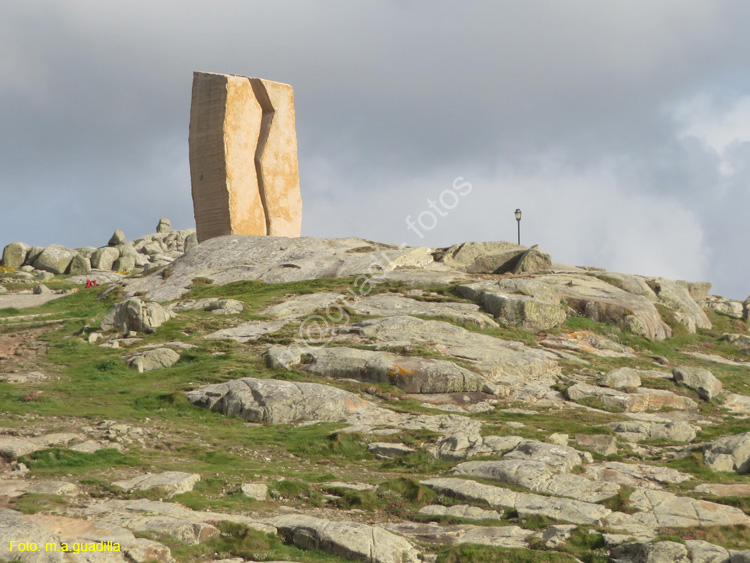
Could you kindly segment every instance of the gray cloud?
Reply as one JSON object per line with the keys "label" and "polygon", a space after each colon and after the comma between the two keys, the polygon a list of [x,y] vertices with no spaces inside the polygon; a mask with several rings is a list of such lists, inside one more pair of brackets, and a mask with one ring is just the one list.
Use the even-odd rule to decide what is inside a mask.
{"label": "gray cloud", "polygon": [[[748,85],[750,6],[743,2],[682,0],[611,2],[584,1],[430,2],[111,2],[75,1],[7,3],[0,9],[0,185],[3,195],[0,243],[18,239],[35,244],[103,244],[117,225],[132,237],[151,231],[161,215],[183,228],[192,224],[187,157],[187,133],[191,76],[193,69],[259,76],[292,84],[295,88],[306,235],[359,236],[416,244],[447,244],[468,239],[514,238],[513,208],[524,207],[527,237],[553,252],[554,259],[645,273],[710,279],[718,292],[744,299],[749,268],[737,260],[744,246],[750,132],[738,140],[720,155],[701,131],[729,116]],[[405,228],[406,215],[416,216],[460,175],[472,181],[476,189],[421,239]],[[700,116],[689,103],[701,96],[713,101]],[[704,124],[691,134],[685,132],[692,120]],[[732,161],[732,175],[721,172]]]}

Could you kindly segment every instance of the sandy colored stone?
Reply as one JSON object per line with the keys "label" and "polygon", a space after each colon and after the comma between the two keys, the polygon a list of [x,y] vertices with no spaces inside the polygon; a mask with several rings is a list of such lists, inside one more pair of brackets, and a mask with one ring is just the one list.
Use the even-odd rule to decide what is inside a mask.
{"label": "sandy colored stone", "polygon": [[299,186],[293,92],[291,86],[254,78],[213,73],[195,72],[193,85],[189,142],[192,190],[198,242],[228,234],[273,235],[299,237],[301,225],[301,200]]}

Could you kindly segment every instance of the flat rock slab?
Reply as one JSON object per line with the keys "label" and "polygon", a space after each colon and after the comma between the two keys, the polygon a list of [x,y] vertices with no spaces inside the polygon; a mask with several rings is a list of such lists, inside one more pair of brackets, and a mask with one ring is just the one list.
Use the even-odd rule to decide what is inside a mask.
{"label": "flat rock slab", "polygon": [[489,316],[481,312],[477,305],[465,303],[435,302],[417,300],[391,293],[382,293],[368,296],[362,299],[354,301],[350,306],[355,313],[363,315],[378,316],[411,315],[417,315],[435,317],[444,317],[454,321],[464,323],[468,322],[484,328],[497,327],[497,323]]}
{"label": "flat rock slab", "polygon": [[[658,411],[665,407],[679,410],[696,409],[698,405],[691,399],[666,390],[643,388],[638,388],[632,393],[628,393],[614,389],[595,386],[584,383],[577,383],[565,390],[567,397],[572,401],[586,405],[591,400],[597,401],[607,408],[622,412],[633,412]],[[596,406],[590,403],[589,406]]]}
{"label": "flat rock slab", "polygon": [[475,392],[494,393],[498,389],[483,376],[449,361],[399,355],[387,352],[365,350],[346,347],[311,348],[293,355],[288,355],[288,348],[273,347],[268,350],[268,363],[271,368],[282,364],[287,366],[298,365],[303,370],[316,375],[338,378],[349,378],[370,383],[383,383],[396,386],[409,393],[444,393]]}
{"label": "flat rock slab", "polygon": [[382,345],[396,346],[403,345],[426,344],[442,354],[461,358],[473,364],[476,370],[492,382],[510,386],[529,381],[536,383],[549,379],[559,372],[559,367],[552,355],[544,351],[528,347],[520,343],[508,341],[469,331],[453,324],[440,321],[427,321],[409,316],[394,316],[355,323],[352,328],[363,337]]}
{"label": "flat rock slab", "polygon": [[[41,514],[24,515],[14,511],[0,508],[0,560],[7,561],[19,560],[23,563],[58,563],[72,561],[86,561],[106,563],[149,563],[153,562],[170,563],[174,561],[169,548],[155,541],[136,537],[127,529],[116,526],[106,525],[83,519]],[[84,559],[71,559],[61,551],[49,551],[45,549],[47,543],[55,543],[59,546],[63,541],[69,545],[107,541],[120,543],[120,551],[103,552],[99,558],[96,554],[83,553]],[[41,548],[35,552],[9,552],[10,541],[27,541],[37,543]],[[91,554],[94,558],[85,557]]]}
{"label": "flat rock slab", "polygon": [[372,563],[418,563],[420,560],[418,551],[405,539],[394,534],[379,526],[371,526],[354,522],[338,521],[331,521],[303,515],[287,515],[269,519],[268,523],[276,527],[281,536],[301,549],[317,549],[349,559],[362,560]]}
{"label": "flat rock slab", "polygon": [[669,468],[644,464],[633,464],[618,462],[602,462],[590,464],[586,468],[585,475],[592,479],[611,482],[633,487],[648,488],[662,488],[666,485],[678,484],[693,478],[690,474],[685,473]]}
{"label": "flat rock slab", "polygon": [[222,329],[209,334],[204,337],[214,339],[229,339],[237,342],[244,343],[257,340],[263,336],[274,333],[282,329],[290,321],[286,320],[277,320],[273,321],[251,321],[232,328]]}
{"label": "flat rock slab", "polygon": [[570,473],[559,473],[543,462],[535,461],[509,459],[496,461],[477,461],[461,463],[451,471],[456,475],[484,479],[520,486],[537,493],[568,497],[589,502],[598,502],[614,496],[619,492],[620,487],[615,483],[604,481],[593,481],[585,477]]}
{"label": "flat rock slab", "polygon": [[557,334],[545,334],[540,343],[541,345],[548,348],[558,350],[566,350],[579,353],[583,353],[601,357],[619,358],[632,357],[635,355],[632,348],[618,344],[611,340],[596,334],[589,331],[578,331],[569,333]]}
{"label": "flat rock slab", "polygon": [[333,305],[342,306],[347,305],[348,300],[352,297],[341,294],[326,292],[316,292],[291,298],[262,310],[260,314],[269,315],[278,318],[297,318],[307,316],[319,310],[325,310],[329,314],[338,309]]}
{"label": "flat rock slab", "polygon": [[159,488],[164,489],[167,493],[167,498],[187,492],[192,491],[194,486],[201,478],[199,474],[193,474],[175,471],[171,471],[158,474],[147,474],[130,479],[115,482],[111,485],[129,492],[136,491],[144,491]]}
{"label": "flat rock slab", "polygon": [[424,448],[434,456],[440,459],[454,461],[462,460],[482,455],[502,455],[512,450],[526,439],[518,436],[482,436],[478,433],[472,434],[463,432],[450,435]]}
{"label": "flat rock slab", "polygon": [[54,433],[46,435],[30,438],[26,438],[10,436],[0,436],[0,457],[10,460],[14,460],[21,456],[43,449],[55,446],[64,446],[72,441],[81,439],[81,436],[70,433]]}
{"label": "flat rock slab", "polygon": [[42,480],[36,481],[17,479],[0,480],[0,497],[5,496],[15,498],[23,495],[27,493],[54,495],[66,495],[75,494],[78,490],[75,484],[63,481]]}
{"label": "flat rock slab", "polygon": [[396,524],[387,524],[386,528],[400,535],[405,536],[415,541],[445,545],[473,544],[512,548],[523,548],[527,546],[526,541],[535,532],[516,526],[478,526],[469,524],[444,526],[430,523],[403,522]]}
{"label": "flat rock slab", "polygon": [[738,508],[696,499],[689,497],[681,497],[665,491],[642,489],[638,489],[630,495],[629,501],[632,507],[644,513],[631,515],[634,519],[645,524],[653,524],[657,527],[692,527],[750,525],[750,517]]}
{"label": "flat rock slab", "polygon": [[274,283],[363,275],[376,281],[385,272],[401,267],[423,268],[433,263],[432,249],[421,247],[401,247],[354,238],[338,239],[324,239],[312,237],[289,238],[274,236],[228,235],[206,240],[170,264],[171,274],[166,280],[159,276],[149,276],[139,279],[128,280],[126,289],[129,295],[144,291],[149,299],[163,301],[178,299],[188,292],[195,277],[209,278],[216,286],[244,280],[257,280]]}
{"label": "flat rock slab", "polygon": [[380,442],[375,442],[368,444],[368,450],[372,453],[379,459],[392,459],[414,453],[416,450],[400,443]]}
{"label": "flat rock slab", "polygon": [[342,421],[356,411],[369,409],[373,405],[354,394],[334,387],[312,383],[303,383],[266,379],[244,378],[220,384],[207,385],[187,393],[188,399],[194,404],[230,416],[238,417],[253,422],[281,424],[302,420],[329,421]]}
{"label": "flat rock slab", "polygon": [[420,482],[440,494],[445,494],[463,500],[486,504],[493,508],[516,509],[521,517],[539,515],[576,524],[600,525],[603,519],[612,512],[602,505],[564,498],[544,496],[530,493],[522,493],[469,480],[453,478],[435,478]]}
{"label": "flat rock slab", "polygon": [[709,494],[720,497],[750,497],[750,484],[739,483],[735,484],[713,484],[710,483],[698,485],[694,490],[695,492]]}
{"label": "flat rock slab", "polygon": [[463,504],[449,506],[439,505],[430,505],[423,507],[419,510],[419,514],[430,516],[434,516],[441,517],[445,516],[470,520],[475,520],[479,521],[486,520],[502,520],[503,516],[500,512],[493,510],[487,510],[475,506]]}

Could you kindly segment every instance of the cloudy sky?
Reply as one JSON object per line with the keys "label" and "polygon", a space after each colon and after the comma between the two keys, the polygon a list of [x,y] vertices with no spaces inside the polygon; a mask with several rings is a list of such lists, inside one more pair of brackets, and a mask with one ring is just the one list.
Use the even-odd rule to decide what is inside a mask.
{"label": "cloudy sky", "polygon": [[[187,142],[192,71],[201,70],[255,76],[291,84],[295,89],[304,235],[330,237],[356,236],[398,243],[443,246],[466,240],[515,240],[514,209],[523,209],[522,244],[538,244],[558,262],[601,266],[616,271],[714,282],[714,292],[743,300],[750,292],[750,262],[747,258],[750,192],[750,3],[742,0],[501,0],[484,2],[380,0],[263,1],[5,0],[0,5],[0,246],[17,239],[32,244],[103,245],[117,226],[130,238],[153,231],[159,217],[169,217],[176,228],[194,227],[189,175]],[[470,182],[472,192],[455,197],[454,185]],[[421,218],[423,228],[407,229],[406,221]]]}

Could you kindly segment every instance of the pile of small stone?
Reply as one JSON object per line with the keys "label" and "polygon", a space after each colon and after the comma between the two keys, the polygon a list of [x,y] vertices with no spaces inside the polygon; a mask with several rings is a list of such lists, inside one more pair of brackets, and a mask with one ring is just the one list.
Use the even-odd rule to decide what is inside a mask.
{"label": "pile of small stone", "polygon": [[95,270],[122,272],[146,271],[163,267],[198,244],[195,229],[173,230],[169,220],[161,218],[155,232],[128,243],[124,234],[120,229],[116,230],[106,245],[98,248],[90,246],[73,249],[54,244],[46,247],[30,246],[22,242],[12,242],[4,247],[2,257],[2,266],[19,270],[21,277],[43,281],[54,275],[64,274],[85,275]]}

